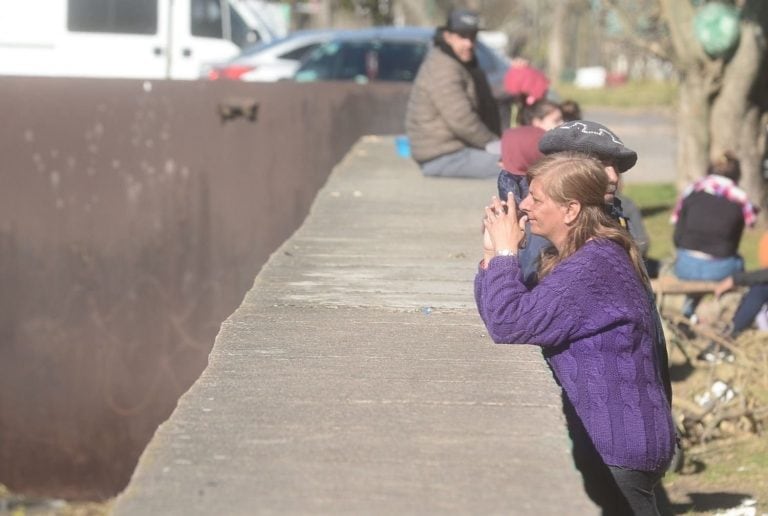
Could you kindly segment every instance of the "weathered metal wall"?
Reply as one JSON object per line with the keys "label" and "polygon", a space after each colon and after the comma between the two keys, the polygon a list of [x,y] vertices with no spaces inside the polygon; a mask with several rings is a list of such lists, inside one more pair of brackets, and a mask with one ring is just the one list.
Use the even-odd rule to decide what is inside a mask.
{"label": "weathered metal wall", "polygon": [[0,80],[0,358],[0,482],[22,491],[77,498],[107,497],[119,491],[127,482],[140,453],[159,423],[171,413],[178,398],[201,373],[221,321],[234,310],[267,257],[302,221],[315,194],[334,165],[361,134],[401,132],[408,87],[402,85],[300,84],[282,83],[263,85],[232,83],[4,78]]}

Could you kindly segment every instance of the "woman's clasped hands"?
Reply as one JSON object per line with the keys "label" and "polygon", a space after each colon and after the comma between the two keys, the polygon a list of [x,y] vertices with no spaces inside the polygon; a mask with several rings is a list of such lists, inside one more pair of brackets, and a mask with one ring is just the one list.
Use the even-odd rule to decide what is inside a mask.
{"label": "woman's clasped hands", "polygon": [[491,198],[490,205],[485,207],[483,248],[484,254],[483,267],[487,266],[491,258],[498,255],[516,255],[525,237],[525,225],[528,217],[523,213],[518,219],[518,209],[514,194],[510,192],[505,203],[495,196]]}

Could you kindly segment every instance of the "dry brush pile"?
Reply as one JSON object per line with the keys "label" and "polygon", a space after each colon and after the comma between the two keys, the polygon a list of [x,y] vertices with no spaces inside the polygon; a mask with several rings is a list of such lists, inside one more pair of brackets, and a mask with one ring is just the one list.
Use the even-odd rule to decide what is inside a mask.
{"label": "dry brush pile", "polygon": [[[731,319],[738,297],[731,296],[726,302],[718,302],[704,309],[705,316],[700,324],[688,325],[687,320],[676,314],[664,314],[665,332],[669,341],[674,393],[673,409],[682,440],[683,448],[694,451],[714,441],[722,441],[751,435],[756,436],[762,435],[768,424],[768,333],[755,330],[744,332],[735,340],[725,337],[727,324]],[[712,341],[733,353],[732,360],[719,360],[712,362],[697,359],[697,355]]]}

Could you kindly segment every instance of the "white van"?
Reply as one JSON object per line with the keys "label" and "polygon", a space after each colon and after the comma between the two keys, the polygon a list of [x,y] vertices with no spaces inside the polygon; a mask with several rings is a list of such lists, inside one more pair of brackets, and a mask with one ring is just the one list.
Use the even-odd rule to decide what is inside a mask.
{"label": "white van", "polygon": [[256,0],[0,0],[0,75],[197,79],[204,64],[234,57],[241,48],[259,41],[269,41],[278,37],[261,8],[267,3]]}

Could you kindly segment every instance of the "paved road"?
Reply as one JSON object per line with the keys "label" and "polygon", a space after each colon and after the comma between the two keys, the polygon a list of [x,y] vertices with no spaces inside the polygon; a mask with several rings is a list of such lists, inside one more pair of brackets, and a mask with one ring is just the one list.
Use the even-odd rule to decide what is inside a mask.
{"label": "paved road", "polygon": [[599,512],[584,495],[579,474],[573,466],[557,388],[537,348],[524,345],[492,345],[474,308],[471,284],[479,255],[481,209],[495,190],[495,180],[425,179],[411,161],[396,157],[393,138],[364,138],[337,167],[320,193],[305,224],[270,258],[237,311],[223,323],[203,375],[181,399],[170,420],[162,425],[142,456],[134,477],[115,505],[115,515],[276,514],[426,514],[585,515]]}
{"label": "paved road", "polygon": [[599,122],[615,131],[625,144],[638,153],[638,161],[635,167],[621,177],[628,183],[659,182],[676,182],[676,129],[674,117],[671,113],[661,110],[625,110],[601,108],[588,108],[584,113],[585,118]]}

